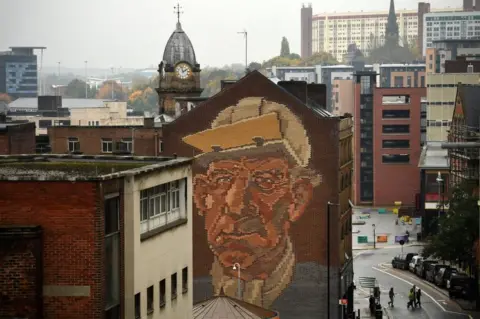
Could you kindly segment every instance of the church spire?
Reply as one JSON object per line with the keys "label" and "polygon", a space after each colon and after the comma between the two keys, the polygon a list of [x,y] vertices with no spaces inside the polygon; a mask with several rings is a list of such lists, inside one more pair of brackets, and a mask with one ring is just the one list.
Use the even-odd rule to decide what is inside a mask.
{"label": "church spire", "polygon": [[394,0],[390,0],[390,5],[387,23],[386,25],[385,36],[385,41],[395,45],[395,46],[398,45],[399,33],[395,10]]}

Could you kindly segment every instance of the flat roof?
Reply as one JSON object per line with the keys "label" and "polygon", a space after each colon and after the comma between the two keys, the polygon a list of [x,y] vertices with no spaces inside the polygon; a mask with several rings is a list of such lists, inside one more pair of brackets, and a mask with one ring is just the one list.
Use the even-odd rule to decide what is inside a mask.
{"label": "flat roof", "polygon": [[419,160],[418,168],[423,169],[447,169],[450,167],[449,162],[448,149],[442,149],[441,145],[444,142],[431,141],[433,142],[428,142],[423,146]]}
{"label": "flat roof", "polygon": [[0,181],[101,181],[137,175],[180,165],[189,164],[192,160],[191,158],[171,157],[116,156],[104,155],[81,155],[59,154],[50,154],[44,155],[0,155]]}
{"label": "flat roof", "polygon": [[[96,108],[105,107],[105,102],[115,102],[115,100],[105,99],[91,99],[69,98],[62,98],[62,108]],[[19,109],[38,109],[38,97],[31,98],[19,98],[9,104],[8,107],[12,109],[18,108]]]}
{"label": "flat roof", "polygon": [[[473,38],[455,39],[442,39],[432,40],[432,43],[452,42],[464,42],[468,43],[475,42],[480,42],[480,37],[471,37]],[[473,48],[474,49],[479,49],[477,48]],[[468,49],[472,49],[472,48],[468,48]],[[464,49],[463,47],[462,49]]]}
{"label": "flat roof", "polygon": [[8,48],[12,49],[47,49],[47,47],[41,46],[12,46]]}

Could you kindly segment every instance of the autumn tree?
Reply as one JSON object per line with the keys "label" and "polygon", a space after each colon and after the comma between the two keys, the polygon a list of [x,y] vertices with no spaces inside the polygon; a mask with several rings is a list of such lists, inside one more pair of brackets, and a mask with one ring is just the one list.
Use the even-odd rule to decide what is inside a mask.
{"label": "autumn tree", "polygon": [[12,99],[8,94],[4,93],[0,93],[0,102],[4,102],[8,104],[12,102]]}
{"label": "autumn tree", "polygon": [[125,101],[127,98],[127,93],[126,91],[120,84],[113,80],[107,80],[109,81],[105,81],[98,91],[96,95],[96,98],[101,99],[113,99],[121,101]]}
{"label": "autumn tree", "polygon": [[281,48],[280,57],[289,57],[290,53],[290,50],[289,43],[286,37],[283,37],[282,40],[281,44]]}

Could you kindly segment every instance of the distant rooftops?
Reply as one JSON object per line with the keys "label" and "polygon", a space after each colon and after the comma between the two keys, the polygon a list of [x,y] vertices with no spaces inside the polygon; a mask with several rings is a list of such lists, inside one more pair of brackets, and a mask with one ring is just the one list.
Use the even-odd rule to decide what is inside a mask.
{"label": "distant rooftops", "polygon": [[34,180],[39,181],[90,181],[107,180],[140,174],[163,169],[174,166],[186,164],[191,162],[191,158],[161,157],[119,156],[100,156],[78,155],[48,154],[50,155],[0,155],[0,180],[17,181],[30,181]]}
{"label": "distant rooftops", "polygon": [[[314,70],[318,67],[321,67],[321,69],[333,69],[338,68],[354,69],[354,66],[350,65],[339,64],[337,65],[330,65],[304,66],[303,67],[297,66],[274,66],[266,68],[269,72],[274,67],[278,70],[289,70],[293,69],[304,70]],[[387,64],[377,64],[381,68],[399,68],[420,67],[424,67],[427,65],[424,63],[408,63],[404,64],[398,63],[389,63]],[[376,65],[368,64],[364,68],[371,69]]]}
{"label": "distant rooftops", "polygon": [[[114,102],[114,100],[94,99],[62,98],[62,107],[70,109],[71,108],[85,108],[100,107],[104,107],[106,102]],[[9,109],[38,109],[38,98],[19,98],[8,105]]]}

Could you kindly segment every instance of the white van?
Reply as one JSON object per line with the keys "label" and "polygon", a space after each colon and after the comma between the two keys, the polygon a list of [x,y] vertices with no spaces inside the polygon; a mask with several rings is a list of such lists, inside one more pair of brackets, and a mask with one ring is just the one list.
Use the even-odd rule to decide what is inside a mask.
{"label": "white van", "polygon": [[423,259],[423,257],[416,255],[418,256],[414,256],[409,264],[409,268],[410,272],[416,273],[415,272],[415,268],[418,267]]}

